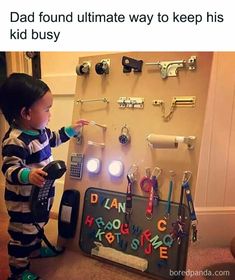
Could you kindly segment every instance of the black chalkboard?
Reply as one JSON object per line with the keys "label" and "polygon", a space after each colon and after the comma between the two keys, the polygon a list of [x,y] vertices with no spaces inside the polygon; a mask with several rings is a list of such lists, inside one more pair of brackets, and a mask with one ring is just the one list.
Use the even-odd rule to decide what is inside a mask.
{"label": "black chalkboard", "polygon": [[[183,226],[182,230],[173,230],[177,220],[179,204],[171,202],[171,211],[168,219],[164,219],[167,201],[159,200],[154,206],[153,211],[153,215],[151,219],[146,219],[146,208],[148,201],[147,197],[133,195],[132,200],[133,206],[128,225],[125,216],[125,210],[126,194],[95,188],[88,188],[85,194],[84,201],[84,205],[79,245],[83,252],[97,258],[130,268],[135,271],[155,278],[176,279],[186,268],[190,223],[188,208],[183,204],[182,224]],[[181,234],[181,238],[177,240],[177,233]]]}

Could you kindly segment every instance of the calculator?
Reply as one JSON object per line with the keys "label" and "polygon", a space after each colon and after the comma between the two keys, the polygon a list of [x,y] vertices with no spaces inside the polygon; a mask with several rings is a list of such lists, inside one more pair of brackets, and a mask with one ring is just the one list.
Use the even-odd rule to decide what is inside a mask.
{"label": "calculator", "polygon": [[83,167],[84,155],[81,153],[73,153],[71,154],[70,169],[70,177],[80,180],[81,180],[82,176]]}

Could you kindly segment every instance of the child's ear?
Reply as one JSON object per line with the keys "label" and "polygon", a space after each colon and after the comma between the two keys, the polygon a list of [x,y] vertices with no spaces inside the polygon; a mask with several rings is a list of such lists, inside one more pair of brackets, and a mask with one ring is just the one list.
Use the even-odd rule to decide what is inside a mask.
{"label": "child's ear", "polygon": [[30,120],[31,119],[30,112],[30,108],[28,111],[24,106],[21,111],[21,117],[26,120]]}

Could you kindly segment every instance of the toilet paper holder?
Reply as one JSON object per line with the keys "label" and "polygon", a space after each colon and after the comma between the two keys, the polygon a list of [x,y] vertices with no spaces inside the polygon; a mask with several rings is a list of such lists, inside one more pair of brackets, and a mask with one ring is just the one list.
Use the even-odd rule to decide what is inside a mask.
{"label": "toilet paper holder", "polygon": [[149,134],[146,139],[151,147],[154,148],[178,148],[178,144],[181,143],[182,143],[186,144],[189,150],[195,149],[194,148],[194,146],[196,137],[194,136],[173,136],[165,135]]}

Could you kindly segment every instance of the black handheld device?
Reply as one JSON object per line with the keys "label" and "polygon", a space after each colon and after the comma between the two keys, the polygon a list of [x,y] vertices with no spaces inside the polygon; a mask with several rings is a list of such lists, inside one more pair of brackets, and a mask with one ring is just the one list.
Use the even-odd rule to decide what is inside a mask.
{"label": "black handheld device", "polygon": [[66,167],[65,162],[60,160],[56,160],[51,162],[43,168],[43,172],[44,170],[48,175],[45,177],[46,181],[43,187],[33,186],[32,189],[30,199],[30,206],[32,214],[34,218],[35,222],[40,222],[44,221],[49,217],[50,205],[50,200],[49,195],[52,188],[56,179],[58,179],[63,176],[63,175],[66,171]]}
{"label": "black handheld device", "polygon": [[65,162],[60,160],[56,160],[51,162],[42,169],[49,175],[45,176],[46,181],[43,187],[33,186],[32,185],[32,189],[30,199],[30,206],[31,212],[33,216],[35,226],[42,235],[42,238],[46,245],[57,255],[63,253],[64,248],[54,247],[49,241],[45,235],[43,228],[39,224],[40,221],[46,222],[49,218],[50,206],[50,200],[49,195],[53,187],[55,180],[63,176],[66,171],[66,167]]}

